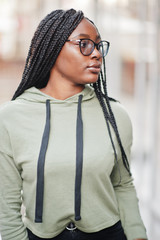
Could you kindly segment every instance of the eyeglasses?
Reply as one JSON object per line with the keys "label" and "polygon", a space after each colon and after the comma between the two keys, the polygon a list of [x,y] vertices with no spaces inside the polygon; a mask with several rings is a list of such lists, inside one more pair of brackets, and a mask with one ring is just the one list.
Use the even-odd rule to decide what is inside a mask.
{"label": "eyeglasses", "polygon": [[81,52],[84,56],[89,56],[94,50],[95,48],[95,46],[101,55],[101,57],[105,57],[107,54],[109,49],[110,43],[107,41],[101,41],[98,43],[96,43],[90,39],[81,39],[77,40],[67,40],[67,42],[77,42],[79,43],[79,47]]}

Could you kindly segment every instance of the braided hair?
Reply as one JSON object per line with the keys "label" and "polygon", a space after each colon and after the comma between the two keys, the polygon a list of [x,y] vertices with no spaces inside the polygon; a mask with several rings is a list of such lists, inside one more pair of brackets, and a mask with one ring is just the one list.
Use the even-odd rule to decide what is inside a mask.
{"label": "braided hair", "polygon": [[[117,139],[120,149],[123,163],[128,172],[130,176],[132,175],[130,170],[130,166],[125,152],[123,147],[121,139],[119,133],[117,125],[111,106],[110,101],[116,101],[115,99],[108,97],[107,89],[106,70],[105,58],[103,56],[103,70],[101,70],[100,74],[96,83],[90,84],[94,89],[97,97],[102,108],[103,112],[105,118],[108,131],[111,142],[113,148],[116,164],[117,164],[120,177],[118,184],[114,185],[117,186],[121,183],[121,174],[116,150],[112,136],[110,126],[111,125],[113,129]],[[95,27],[97,31],[98,32],[99,32],[96,26],[93,21],[88,18],[87,18]]]}
{"label": "braided hair", "polygon": [[12,99],[13,100],[20,95],[27,89],[33,86],[38,88],[42,88],[46,86],[48,82],[50,74],[50,71],[54,64],[63,46],[70,35],[84,17],[83,12],[81,11],[75,11],[74,8],[66,11],[62,10],[57,10],[53,11],[44,18],[40,23],[32,39],[25,65],[24,71],[22,76],[22,80],[15,93]]}
{"label": "braided hair", "polygon": [[[17,98],[20,95],[27,89],[33,86],[40,89],[46,86],[48,82],[51,70],[63,46],[70,35],[78,25],[84,17],[83,11],[78,11],[71,9],[66,11],[62,10],[57,10],[53,11],[44,18],[40,23],[33,37],[29,51],[21,81],[12,99],[13,100]],[[112,127],[116,136],[121,152],[123,163],[125,167],[131,176],[130,170],[129,163],[122,144],[120,136],[118,130],[115,118],[110,103],[111,99],[108,97],[106,79],[106,75],[105,60],[103,57],[103,70],[101,70],[100,74],[96,83],[90,84],[94,89],[103,111],[112,145],[115,157],[116,163],[118,164],[117,154],[114,143],[112,137],[110,126]],[[93,24],[96,27],[94,23],[90,19],[86,18]],[[121,175],[119,167],[120,179],[119,184],[121,181]]]}
{"label": "braided hair", "polygon": [[110,126],[111,125],[113,129],[117,139],[120,149],[123,163],[128,172],[130,176],[132,175],[130,171],[130,166],[125,152],[123,147],[121,139],[119,133],[117,125],[111,106],[110,102],[113,101],[117,101],[113,99],[108,97],[106,79],[106,74],[105,59],[103,56],[103,72],[102,69],[99,76],[97,82],[92,84],[93,87],[95,91],[97,97],[99,101],[103,111],[107,126],[108,130],[115,157],[116,165],[117,163],[120,177],[118,184],[115,186],[118,186],[121,182],[121,174],[117,155],[116,150],[112,136]]}

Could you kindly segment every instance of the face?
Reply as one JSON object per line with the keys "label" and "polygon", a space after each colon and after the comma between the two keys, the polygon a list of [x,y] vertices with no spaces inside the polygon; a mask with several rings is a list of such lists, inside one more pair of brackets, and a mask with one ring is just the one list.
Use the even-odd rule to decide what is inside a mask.
{"label": "face", "polygon": [[[98,79],[98,75],[99,75],[102,62],[102,59],[100,54],[96,47],[95,48],[93,52],[89,56],[85,56],[80,52],[79,43],[74,41],[71,42],[66,42],[63,47],[51,71],[52,74],[52,72],[61,79],[62,79],[72,84],[77,85],[82,85],[96,82]],[[81,39],[88,38],[92,40],[96,43],[99,43],[101,39],[100,38],[99,34],[93,24],[89,22],[86,18],[84,18],[77,27],[72,33],[68,39],[71,40],[77,40]]]}

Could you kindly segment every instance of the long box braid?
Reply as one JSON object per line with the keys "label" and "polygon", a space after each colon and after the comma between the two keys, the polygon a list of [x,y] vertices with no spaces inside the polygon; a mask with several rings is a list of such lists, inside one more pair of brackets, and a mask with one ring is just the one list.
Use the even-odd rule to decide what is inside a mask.
{"label": "long box braid", "polygon": [[106,72],[105,62],[105,58],[103,58],[103,71],[101,70],[97,83],[91,84],[95,90],[95,92],[102,108],[106,122],[108,130],[112,145],[115,157],[116,163],[118,166],[120,177],[119,183],[117,184],[118,186],[121,182],[121,175],[119,167],[118,159],[115,147],[112,136],[110,128],[110,124],[111,125],[113,129],[117,139],[118,144],[120,148],[122,159],[123,163],[125,167],[129,173],[130,177],[132,175],[130,171],[130,166],[124,149],[122,143],[119,133],[117,125],[116,120],[113,113],[110,102],[113,101],[117,101],[108,97],[107,89]]}

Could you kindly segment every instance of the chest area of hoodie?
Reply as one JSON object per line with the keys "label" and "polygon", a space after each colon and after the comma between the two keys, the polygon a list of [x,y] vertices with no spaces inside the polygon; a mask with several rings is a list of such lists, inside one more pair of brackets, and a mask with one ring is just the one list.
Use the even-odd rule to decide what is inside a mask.
{"label": "chest area of hoodie", "polygon": [[[77,118],[77,103],[63,107],[59,106],[51,105],[50,127],[49,140],[45,158],[45,174],[48,176],[54,176],[58,175],[61,176],[73,174],[75,174],[76,164],[76,140]],[[100,176],[107,173],[109,176],[114,165],[114,154],[104,117],[102,110],[98,102],[94,102],[95,105],[91,104],[82,103],[83,138],[83,173],[87,175],[95,173]],[[12,131],[11,138],[15,161],[18,166],[21,170],[23,179],[29,178],[30,181],[34,180],[37,169],[38,158],[39,154],[46,120],[45,105],[40,108],[31,108],[31,113],[22,115],[15,131]]]}

